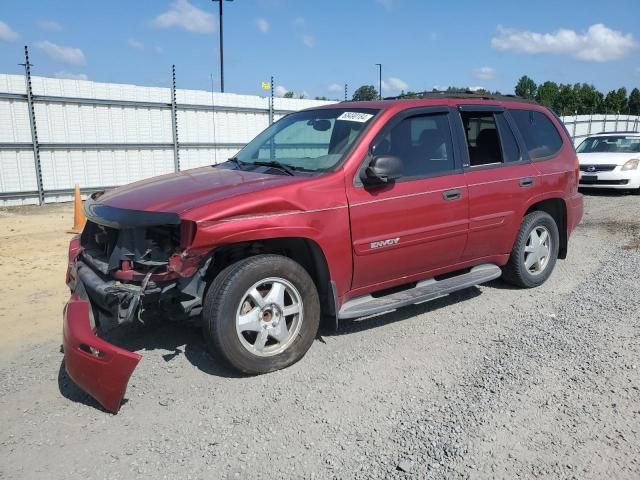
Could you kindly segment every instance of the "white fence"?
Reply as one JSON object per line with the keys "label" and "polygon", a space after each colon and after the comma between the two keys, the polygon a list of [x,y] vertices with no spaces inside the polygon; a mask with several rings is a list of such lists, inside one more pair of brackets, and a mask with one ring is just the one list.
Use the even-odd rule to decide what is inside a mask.
{"label": "white fence", "polygon": [[[36,77],[32,77],[32,100],[36,131],[32,136],[25,78],[19,75],[0,75],[0,206],[38,203],[41,197],[45,202],[70,201],[74,185],[79,184],[85,193],[134,181],[156,175],[222,162],[234,154],[247,142],[269,125],[271,118],[276,120],[288,112],[330,103],[312,100],[275,98],[272,112],[268,97],[176,89],[174,103],[171,89]],[[38,172],[41,176],[41,192],[38,187]],[[173,106],[176,111],[175,129],[173,122]]]}
{"label": "white fence", "polygon": [[592,115],[565,116],[561,118],[573,139],[576,146],[585,138],[590,135],[603,132],[630,131],[636,132],[640,131],[640,116],[612,114],[595,114]]}
{"label": "white fence", "polygon": [[[204,91],[176,89],[174,98],[172,89],[37,77],[32,77],[32,102],[28,101],[25,77],[18,75],[0,75],[0,206],[71,200],[73,186],[79,183],[84,193],[124,184],[151,176],[222,162],[232,155],[270,123],[288,112],[332,102],[310,100],[275,98],[272,110],[268,97],[215,93]],[[640,117],[620,115],[586,115],[563,117],[569,132],[577,143],[590,134],[604,131],[639,131]],[[35,136],[31,129],[31,119],[35,122]]]}

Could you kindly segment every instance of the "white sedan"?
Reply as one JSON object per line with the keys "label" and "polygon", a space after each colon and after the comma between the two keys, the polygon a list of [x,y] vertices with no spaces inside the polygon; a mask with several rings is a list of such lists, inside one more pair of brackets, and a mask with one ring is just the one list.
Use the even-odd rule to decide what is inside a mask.
{"label": "white sedan", "polygon": [[580,165],[580,187],[597,188],[612,188],[630,190],[640,194],[640,132],[613,132],[611,133],[603,133],[587,137],[576,149]]}

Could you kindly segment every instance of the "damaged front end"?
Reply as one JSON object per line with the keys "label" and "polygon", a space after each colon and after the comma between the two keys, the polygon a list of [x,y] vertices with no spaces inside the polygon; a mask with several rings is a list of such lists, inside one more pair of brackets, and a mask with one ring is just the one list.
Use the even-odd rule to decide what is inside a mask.
{"label": "damaged front end", "polygon": [[72,293],[64,312],[64,349],[66,370],[75,383],[93,397],[106,409],[115,413],[119,409],[129,379],[141,356],[118,347],[104,340],[101,336],[122,325],[159,318],[183,321],[196,317],[201,313],[205,282],[204,277],[211,260],[207,251],[188,248],[195,234],[195,223],[181,220],[176,213],[139,211],[111,207],[89,198],[85,205],[87,223],[81,235],[73,239],[70,245],[67,281]]}

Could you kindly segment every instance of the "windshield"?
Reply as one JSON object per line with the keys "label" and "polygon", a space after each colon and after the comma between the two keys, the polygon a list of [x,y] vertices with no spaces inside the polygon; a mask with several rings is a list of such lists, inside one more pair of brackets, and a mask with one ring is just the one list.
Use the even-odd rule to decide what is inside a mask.
{"label": "windshield", "polygon": [[577,153],[594,153],[598,152],[619,153],[633,153],[640,152],[640,137],[620,136],[602,136],[598,137],[589,137],[582,142],[576,150]]}
{"label": "windshield", "polygon": [[244,164],[257,164],[267,162],[276,162],[292,168],[292,170],[327,171],[338,165],[379,110],[373,109],[345,108],[333,108],[302,111],[288,115],[269,127],[248,144],[234,158]]}

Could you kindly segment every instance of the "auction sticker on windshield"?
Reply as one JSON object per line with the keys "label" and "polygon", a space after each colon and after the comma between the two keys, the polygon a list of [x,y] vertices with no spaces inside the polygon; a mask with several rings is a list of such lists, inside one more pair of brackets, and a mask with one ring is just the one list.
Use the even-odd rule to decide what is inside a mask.
{"label": "auction sticker on windshield", "polygon": [[343,120],[359,122],[364,123],[374,116],[371,114],[359,112],[350,112],[348,111],[341,114],[336,120]]}

